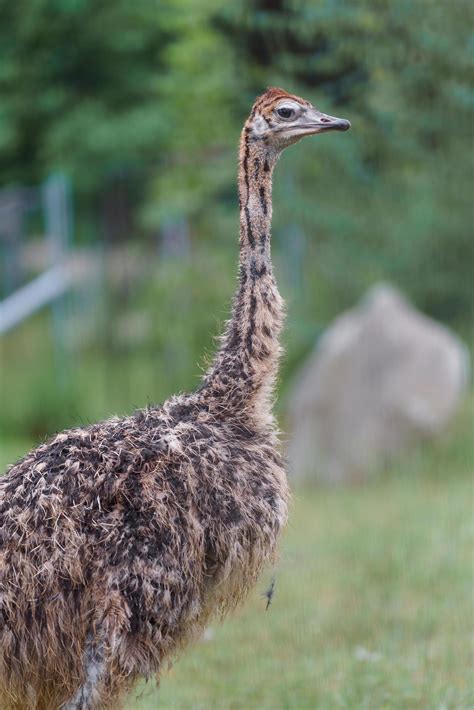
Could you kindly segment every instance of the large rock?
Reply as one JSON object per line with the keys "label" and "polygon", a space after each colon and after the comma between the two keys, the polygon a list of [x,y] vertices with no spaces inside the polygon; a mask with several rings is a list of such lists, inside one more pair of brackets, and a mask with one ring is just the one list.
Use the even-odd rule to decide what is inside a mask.
{"label": "large rock", "polygon": [[357,307],[341,315],[321,338],[317,348],[300,374],[290,401],[290,425],[292,436],[289,448],[290,469],[295,476],[315,476],[320,480],[337,483],[364,479],[396,454],[424,439],[436,436],[446,425],[455,411],[468,376],[468,359],[466,347],[446,328],[416,311],[393,287],[382,284],[374,287]]}

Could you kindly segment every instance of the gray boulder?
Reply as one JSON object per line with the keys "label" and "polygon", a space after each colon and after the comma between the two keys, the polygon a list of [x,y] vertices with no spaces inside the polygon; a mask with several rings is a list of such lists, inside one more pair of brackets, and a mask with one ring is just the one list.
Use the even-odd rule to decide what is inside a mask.
{"label": "gray boulder", "polygon": [[313,476],[322,481],[334,483],[362,480],[404,450],[441,432],[453,416],[468,378],[468,355],[464,344],[446,328],[415,310],[395,288],[381,283],[371,289],[359,305],[336,319],[320,340],[316,350],[300,373],[290,399],[290,428],[292,435],[288,452],[291,471],[295,477]]}

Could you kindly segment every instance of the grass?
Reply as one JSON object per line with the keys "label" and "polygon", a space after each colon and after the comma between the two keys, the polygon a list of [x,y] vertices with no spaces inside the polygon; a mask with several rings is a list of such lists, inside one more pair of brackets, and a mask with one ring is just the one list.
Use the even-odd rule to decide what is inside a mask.
{"label": "grass", "polygon": [[295,493],[291,521],[285,537],[277,570],[274,602],[267,613],[261,594],[272,575],[269,571],[244,609],[222,626],[213,626],[208,638],[185,653],[172,670],[164,674],[159,691],[144,686],[127,707],[134,710],[202,710],[213,707],[222,710],[332,708],[466,708],[474,706],[473,678],[470,674],[473,611],[472,584],[473,491],[471,474],[474,450],[471,438],[472,402],[452,431],[436,445],[419,451],[366,486],[341,489],[305,489]]}
{"label": "grass", "polygon": [[[256,708],[263,710],[418,708],[474,708],[474,686],[471,671],[473,618],[472,575],[473,502],[472,471],[474,449],[472,439],[473,404],[471,400],[451,431],[433,446],[422,449],[364,486],[334,489],[308,488],[295,492],[292,513],[277,569],[274,602],[267,613],[262,595],[273,573],[269,569],[246,606],[222,625],[213,625],[204,640],[185,652],[172,669],[164,673],[159,691],[151,682],[140,687],[126,705],[127,710],[244,710]],[[2,451],[3,463],[20,453],[21,441]]]}

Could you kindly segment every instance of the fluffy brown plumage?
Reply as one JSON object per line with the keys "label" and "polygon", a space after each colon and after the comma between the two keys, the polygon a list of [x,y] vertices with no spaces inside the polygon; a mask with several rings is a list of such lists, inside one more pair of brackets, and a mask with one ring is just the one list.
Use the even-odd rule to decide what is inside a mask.
{"label": "fluffy brown plumage", "polygon": [[0,482],[0,708],[15,710],[87,709],[114,707],[138,678],[160,673],[163,661],[203,630],[212,615],[224,615],[245,597],[265,563],[273,557],[278,536],[287,518],[288,488],[271,409],[271,397],[280,351],[278,340],[282,324],[282,303],[273,277],[270,257],[271,173],[281,150],[295,140],[295,127],[274,113],[282,103],[299,105],[302,135],[308,135],[308,121],[322,115],[307,102],[272,88],[257,101],[242,133],[239,178],[241,212],[239,284],[234,301],[233,312],[214,363],[196,393],[172,398],[162,406],[139,410],[131,416],[61,433],[12,466]]}

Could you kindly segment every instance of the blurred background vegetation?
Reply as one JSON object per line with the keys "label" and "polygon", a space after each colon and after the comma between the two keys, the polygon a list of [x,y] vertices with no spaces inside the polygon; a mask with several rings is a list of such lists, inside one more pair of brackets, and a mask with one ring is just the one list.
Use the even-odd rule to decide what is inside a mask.
{"label": "blurred background vegetation", "polygon": [[[0,465],[5,465],[51,432],[161,400],[172,392],[194,388],[228,312],[235,281],[238,230],[236,160],[239,131],[255,97],[273,84],[310,99],[324,111],[351,119],[353,129],[348,135],[330,135],[300,144],[283,156],[275,174],[273,248],[278,279],[289,310],[279,414],[284,415],[286,390],[293,374],[331,319],[355,302],[375,280],[392,280],[421,310],[451,326],[472,343],[473,287],[472,194],[473,4],[467,0],[446,3],[435,0],[261,0],[227,3],[216,0],[0,0],[0,188],[39,186],[52,174],[61,174],[70,186],[74,225],[69,251],[84,256],[85,277],[53,312],[46,308],[0,339]],[[467,412],[440,453],[418,454],[403,475],[393,474],[366,494],[362,492],[312,494],[311,504],[298,503],[286,554],[291,563],[283,573],[282,612],[246,656],[243,682],[218,665],[226,647],[242,644],[241,619],[219,638],[215,660],[229,703],[218,705],[222,686],[200,684],[205,667],[191,659],[183,672],[197,675],[193,687],[179,674],[162,707],[205,707],[280,707],[325,707],[467,707],[468,644],[462,634],[472,601],[468,602],[469,555],[452,541],[465,534],[466,503],[473,491],[465,475],[473,454]],[[403,688],[398,692],[393,658],[408,659],[415,639],[432,638],[434,646],[421,665],[403,666]],[[26,214],[22,238],[26,250],[40,246],[45,227],[40,209]],[[443,591],[426,611],[426,600],[449,561],[445,592],[459,609],[454,627]],[[398,510],[375,551],[371,531],[379,527],[390,499]],[[364,607],[354,616],[354,606],[360,602],[369,583],[382,641]],[[336,654],[333,667],[318,666],[319,691],[308,680],[329,646]],[[38,274],[38,260],[29,260],[23,267],[23,283]],[[0,297],[10,294],[8,270],[0,269]],[[361,538],[346,524],[355,509],[362,525]],[[403,633],[407,608],[416,620],[411,636]],[[346,570],[358,554],[363,562],[356,579]],[[320,543],[329,556],[316,563],[312,546]],[[319,624],[311,637],[303,635],[309,616]],[[366,648],[385,644],[379,664]],[[399,609],[394,589],[407,596]],[[263,696],[258,693],[266,673],[269,683]],[[388,618],[384,615],[387,594],[392,601]],[[400,578],[404,558],[411,572]],[[416,576],[421,561],[433,560]],[[192,705],[198,686],[204,695]],[[258,677],[249,678],[249,662]],[[419,481],[415,496],[410,479]]]}
{"label": "blurred background vegetation", "polygon": [[[65,425],[128,409],[196,385],[203,351],[211,351],[232,296],[237,248],[236,151],[239,132],[253,99],[269,85],[280,85],[311,100],[327,112],[349,117],[354,129],[345,137],[331,135],[298,146],[284,155],[275,176],[274,252],[281,288],[289,304],[285,382],[332,317],[351,304],[377,279],[393,280],[425,312],[466,331],[472,312],[472,144],[472,3],[462,0],[447,4],[426,0],[364,0],[360,2],[269,0],[229,4],[211,0],[134,0],[18,0],[14,3],[1,1],[0,41],[0,186],[37,185],[58,170],[71,180],[74,210],[74,249],[87,249],[106,274],[95,291],[88,288],[69,305],[69,355],[58,357],[50,314],[37,316],[0,341],[4,369],[0,432],[33,440]],[[36,215],[24,239],[42,231]]]}

